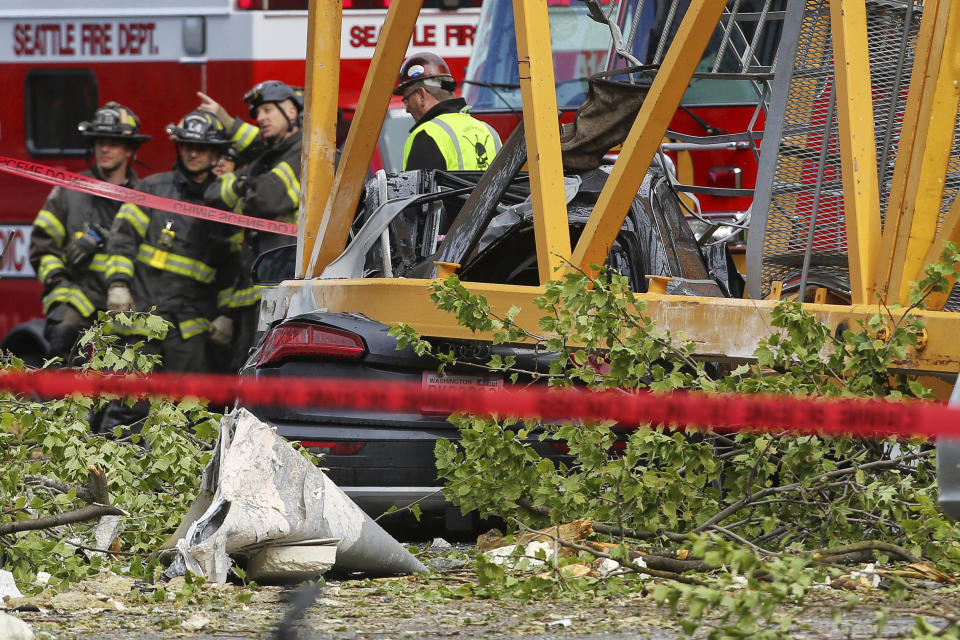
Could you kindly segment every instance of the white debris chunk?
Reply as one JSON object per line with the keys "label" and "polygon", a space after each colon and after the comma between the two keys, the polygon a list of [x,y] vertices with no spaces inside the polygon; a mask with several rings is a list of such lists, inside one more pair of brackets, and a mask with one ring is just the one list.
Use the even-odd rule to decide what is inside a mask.
{"label": "white debris chunk", "polygon": [[[541,567],[554,556],[554,543],[545,541],[535,541],[528,543],[523,549],[522,554],[516,555],[517,545],[509,545],[483,552],[493,563],[513,569],[523,570]],[[542,552],[543,559],[540,558]]]}
{"label": "white debris chunk", "polygon": [[195,614],[182,622],[180,626],[187,631],[191,631],[193,632],[198,631],[210,624],[211,620],[207,617],[201,614]]}
{"label": "white debris chunk", "polygon": [[26,623],[14,616],[0,612],[0,638],[7,640],[32,640],[36,637],[31,627]]}
{"label": "white debris chunk", "polygon": [[6,596],[18,598],[23,597],[23,595],[18,588],[14,579],[13,575],[10,571],[0,570],[0,601],[1,603]]}

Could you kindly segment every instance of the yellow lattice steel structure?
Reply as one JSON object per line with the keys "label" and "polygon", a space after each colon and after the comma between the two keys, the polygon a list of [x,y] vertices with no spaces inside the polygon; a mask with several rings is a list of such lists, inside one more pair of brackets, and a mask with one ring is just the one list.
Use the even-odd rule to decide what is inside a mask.
{"label": "yellow lattice steel structure", "polygon": [[[853,305],[806,304],[832,331],[868,318],[877,312],[876,294],[888,302],[904,302],[909,281],[921,279],[924,266],[936,257],[944,239],[960,240],[960,197],[939,229],[937,218],[949,153],[949,138],[941,128],[954,126],[960,95],[960,2],[936,0],[925,3],[896,172],[882,231],[863,0],[843,0],[831,4],[844,199]],[[390,6],[338,167],[333,164],[341,9],[337,0],[311,0],[307,69],[304,173],[297,278],[264,295],[265,315],[282,316],[290,299],[307,287],[318,309],[359,312],[388,325],[406,321],[426,336],[469,337],[448,313],[436,310],[427,298],[429,281],[412,279],[311,280],[343,251],[394,84],[423,0],[394,0]],[[595,208],[575,248],[570,246],[562,184],[556,101],[546,0],[513,0],[539,271],[541,285],[570,263],[584,269],[603,262],[726,4],[725,0],[692,0]],[[696,342],[699,356],[720,359],[749,359],[758,340],[771,333],[770,316],[776,301],[686,297],[646,293],[646,314],[671,331],[682,330]],[[960,369],[960,315],[939,311],[922,311],[928,338],[901,363],[902,369],[949,375]],[[537,316],[532,298],[542,293],[542,287],[468,283],[468,289],[485,296],[502,313],[515,304],[524,310],[517,319],[535,328]]]}

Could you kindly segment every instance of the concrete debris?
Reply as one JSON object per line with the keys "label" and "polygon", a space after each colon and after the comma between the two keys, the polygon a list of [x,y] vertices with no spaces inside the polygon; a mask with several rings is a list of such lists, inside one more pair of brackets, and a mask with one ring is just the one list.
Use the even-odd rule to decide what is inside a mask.
{"label": "concrete debris", "polygon": [[118,598],[126,597],[135,587],[136,582],[134,578],[119,575],[108,570],[102,572],[95,578],[82,581],[76,585],[76,589],[90,594],[108,596]]}
{"label": "concrete debris", "polygon": [[[224,416],[214,456],[203,474],[198,502],[210,505],[190,523],[184,522],[178,532],[187,531],[174,543],[179,554],[165,575],[171,577],[190,571],[216,583],[224,583],[232,564],[230,554],[247,556],[267,545],[287,544],[322,538],[338,538],[335,570],[382,575],[407,574],[427,570],[412,554],[371,519],[337,486],[267,425],[242,408]],[[194,514],[199,510],[192,507],[188,514]]]}
{"label": "concrete debris", "polygon": [[250,555],[246,571],[247,578],[261,584],[294,583],[315,579],[325,573],[335,564],[337,539],[326,540],[306,541],[301,544],[274,545],[263,548]]}
{"label": "concrete debris", "polygon": [[49,606],[58,611],[64,613],[100,611],[121,611],[125,609],[123,603],[112,597],[101,594],[93,594],[80,591],[66,591],[57,594],[49,599]]}
{"label": "concrete debris", "polygon": [[23,595],[17,586],[12,573],[10,571],[0,570],[0,604],[7,597],[21,598]]}
{"label": "concrete debris", "polygon": [[493,528],[484,533],[479,535],[476,542],[477,548],[479,551],[483,552],[503,546],[508,543],[504,539],[504,535],[499,529]]}
{"label": "concrete debris", "polygon": [[108,515],[100,518],[98,525],[94,532],[96,548],[105,551],[109,551],[113,547],[114,543],[122,532],[123,528],[123,521],[122,516],[116,515]]}
{"label": "concrete debris", "polygon": [[432,551],[433,549],[440,550],[451,549],[452,547],[451,543],[442,538],[438,537],[438,538],[433,539],[429,547]]}
{"label": "concrete debris", "polygon": [[181,626],[185,631],[195,632],[200,630],[209,625],[211,621],[209,618],[201,614],[195,614],[181,622]]}
{"label": "concrete debris", "polygon": [[0,638],[7,640],[34,640],[35,636],[31,626],[14,616],[0,612]]}
{"label": "concrete debris", "polygon": [[280,586],[261,586],[261,588],[254,591],[250,601],[251,604],[275,603],[284,602],[286,598]]}
{"label": "concrete debris", "polygon": [[38,571],[35,579],[32,584],[39,587],[44,587],[48,584],[51,577],[50,573],[43,571]]}
{"label": "concrete debris", "polygon": [[[620,563],[612,559],[604,558],[597,563],[596,570],[602,576],[608,576],[617,573],[622,573],[622,571]],[[639,566],[646,566],[641,559],[638,558],[636,562]]]}
{"label": "concrete debris", "polygon": [[543,567],[554,555],[554,543],[539,541],[533,541],[522,547],[514,544],[501,547],[484,552],[488,559],[495,564],[515,570],[523,570]]}
{"label": "concrete debris", "polygon": [[546,627],[559,627],[566,628],[571,626],[572,622],[570,618],[563,618],[555,620],[546,623]]}
{"label": "concrete debris", "polygon": [[432,558],[425,563],[427,567],[437,572],[441,573],[458,569],[463,567],[466,565],[466,561],[462,559],[441,556],[441,557]]}

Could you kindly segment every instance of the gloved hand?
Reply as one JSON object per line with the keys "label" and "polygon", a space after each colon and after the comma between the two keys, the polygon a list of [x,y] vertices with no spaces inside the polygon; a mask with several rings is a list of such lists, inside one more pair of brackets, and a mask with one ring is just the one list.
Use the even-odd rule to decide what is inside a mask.
{"label": "gloved hand", "polygon": [[211,323],[211,330],[210,337],[211,341],[220,346],[229,346],[232,340],[233,334],[233,320],[227,316],[221,315],[215,318]]}
{"label": "gloved hand", "polygon": [[84,264],[90,260],[99,248],[103,247],[106,236],[106,230],[100,225],[93,225],[80,237],[74,240],[68,244],[64,251],[65,262],[68,267],[75,268]]}
{"label": "gloved hand", "polygon": [[108,311],[121,312],[132,311],[135,307],[128,286],[122,283],[115,283],[109,286],[107,294],[107,307]]}

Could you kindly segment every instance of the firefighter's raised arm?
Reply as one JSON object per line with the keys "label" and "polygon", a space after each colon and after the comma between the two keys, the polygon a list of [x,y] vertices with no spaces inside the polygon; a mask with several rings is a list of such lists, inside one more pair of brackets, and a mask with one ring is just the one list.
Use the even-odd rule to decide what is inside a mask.
{"label": "firefighter's raised arm", "polygon": [[197,110],[209,112],[217,116],[228,130],[234,125],[234,118],[215,100],[206,94],[198,91],[197,94],[200,98],[201,102]]}

